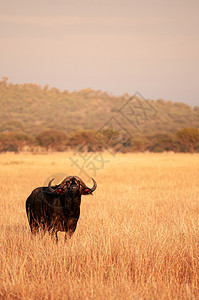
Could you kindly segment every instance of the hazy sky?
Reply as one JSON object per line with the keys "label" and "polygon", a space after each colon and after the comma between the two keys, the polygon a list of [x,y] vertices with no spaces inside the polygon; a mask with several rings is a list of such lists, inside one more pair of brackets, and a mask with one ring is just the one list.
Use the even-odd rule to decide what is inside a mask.
{"label": "hazy sky", "polygon": [[146,98],[180,101],[199,106],[199,0],[168,1],[158,0],[69,0],[0,0],[0,77],[8,76],[10,82],[19,83],[31,82],[43,85],[48,84],[63,90],[78,90],[89,87],[118,95],[125,93],[133,94],[138,91]]}

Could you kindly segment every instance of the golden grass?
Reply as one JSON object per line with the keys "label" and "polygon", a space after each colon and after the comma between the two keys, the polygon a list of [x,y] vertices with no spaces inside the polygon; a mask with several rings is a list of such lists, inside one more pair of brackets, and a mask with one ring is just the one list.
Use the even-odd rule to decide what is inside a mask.
{"label": "golden grass", "polygon": [[[171,154],[118,154],[114,159],[106,153],[105,158],[110,160],[103,170],[99,170],[95,178],[98,183],[98,187],[93,196],[82,196],[81,214],[75,234],[69,242],[64,243],[63,233],[59,233],[59,244],[54,243],[47,234],[44,238],[31,238],[25,210],[25,201],[27,197],[34,188],[43,184],[52,174],[59,172],[68,175],[79,175],[79,170],[72,166],[68,159],[69,153],[42,155],[20,154],[6,154],[0,155],[0,170],[1,178],[0,193],[1,197],[0,202],[0,299],[102,299],[199,299],[199,155]],[[89,185],[88,181],[82,176]]]}

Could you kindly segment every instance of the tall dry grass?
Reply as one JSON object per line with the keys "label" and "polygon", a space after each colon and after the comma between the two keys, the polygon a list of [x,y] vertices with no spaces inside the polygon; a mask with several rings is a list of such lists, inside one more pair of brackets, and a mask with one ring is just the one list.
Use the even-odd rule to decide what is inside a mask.
{"label": "tall dry grass", "polygon": [[[59,172],[68,175],[78,175],[78,170],[70,166],[70,162],[67,157],[68,153],[43,155],[5,154],[0,156],[0,172],[1,176],[0,195],[0,298],[5,299],[125,299],[199,299],[199,155],[171,154],[134,154],[118,155],[108,163],[104,169],[98,172],[95,178],[98,183],[98,187],[93,196],[82,196],[81,214],[75,234],[69,242],[64,243],[63,233],[59,233],[59,244],[54,243],[48,235],[32,239],[30,233],[25,211],[25,201],[32,189],[43,184],[50,175]],[[107,153],[106,158],[110,158]]]}

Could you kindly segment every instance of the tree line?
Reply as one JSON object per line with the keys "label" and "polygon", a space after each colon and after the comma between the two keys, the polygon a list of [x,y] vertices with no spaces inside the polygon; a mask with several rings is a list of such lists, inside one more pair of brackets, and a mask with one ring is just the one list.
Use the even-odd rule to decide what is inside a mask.
{"label": "tree line", "polygon": [[41,152],[44,151],[68,151],[73,150],[80,151],[97,152],[109,150],[116,152],[143,152],[147,151],[152,152],[162,152],[166,151],[181,152],[191,152],[189,153],[199,152],[199,128],[184,128],[178,131],[174,134],[161,133],[145,136],[141,135],[133,136],[126,136],[119,131],[114,130],[111,128],[106,128],[100,132],[96,132],[93,130],[80,130],[72,132],[69,134],[60,130],[44,130],[34,137],[24,132],[14,132],[0,133],[0,153],[11,151],[17,153],[21,151]]}
{"label": "tree line", "polygon": [[[76,149],[80,151],[101,151],[108,150],[124,152],[150,151],[153,152],[172,151],[179,152],[198,152],[199,106],[191,107],[186,103],[167,101],[160,99],[155,101],[150,99],[144,99],[140,96],[132,97],[132,95],[126,94],[119,96],[115,96],[99,90],[94,90],[89,88],[78,91],[70,92],[66,90],[62,91],[54,87],[50,88],[49,85],[41,86],[33,83],[17,84],[9,83],[6,76],[0,82],[0,152],[13,151],[17,153],[21,151],[65,151]],[[108,124],[110,120],[115,121],[115,125]]]}

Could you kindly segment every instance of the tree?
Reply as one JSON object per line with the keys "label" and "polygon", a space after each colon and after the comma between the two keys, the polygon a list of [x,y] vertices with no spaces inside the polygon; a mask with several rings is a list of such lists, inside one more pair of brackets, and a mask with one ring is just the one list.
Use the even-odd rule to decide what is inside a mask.
{"label": "tree", "polygon": [[199,147],[199,129],[195,128],[185,128],[180,130],[176,133],[176,135],[177,139],[181,145],[183,150],[186,152],[190,152],[192,153],[196,151]]}
{"label": "tree", "polygon": [[177,149],[177,145],[175,140],[173,136],[169,134],[165,134],[157,133],[147,138],[150,140],[150,144],[147,149],[152,152],[156,152],[171,151],[176,151]]}
{"label": "tree", "polygon": [[47,130],[43,131],[36,136],[36,139],[39,145],[47,150],[52,149],[58,151],[62,151],[66,149],[66,137],[67,139],[65,132],[57,130]]}
{"label": "tree", "polygon": [[72,132],[69,137],[68,140],[68,146],[72,148],[78,148],[78,150],[83,152],[84,151],[92,152],[93,151],[101,151],[102,149],[101,142],[100,145],[95,132],[92,130],[77,130],[79,131]]}
{"label": "tree", "polygon": [[10,133],[6,133],[0,134],[0,152],[3,152],[12,151],[16,153],[20,152],[23,148],[25,146],[31,146],[34,144],[34,140],[33,137],[25,133],[21,132],[8,132]]}
{"label": "tree", "polygon": [[143,136],[141,137],[142,136],[139,136],[131,138],[130,143],[130,149],[128,150],[135,152],[142,152],[146,151],[146,150],[150,143],[148,139]]}

